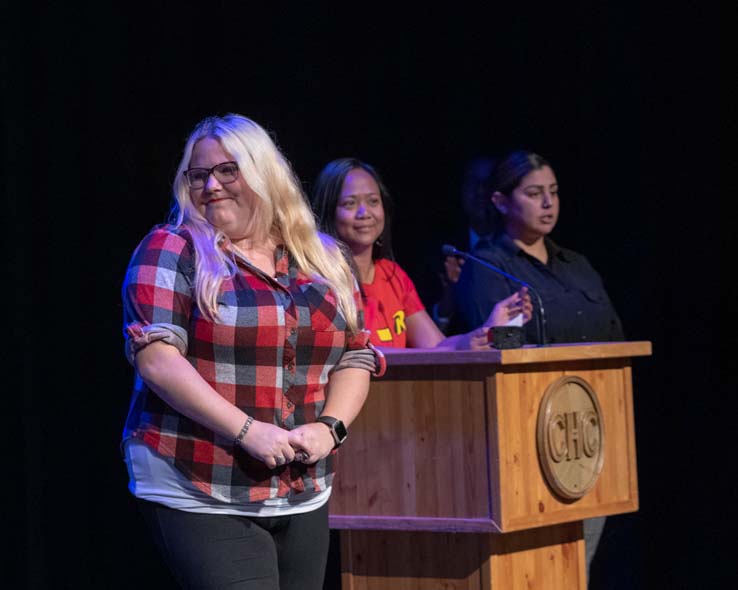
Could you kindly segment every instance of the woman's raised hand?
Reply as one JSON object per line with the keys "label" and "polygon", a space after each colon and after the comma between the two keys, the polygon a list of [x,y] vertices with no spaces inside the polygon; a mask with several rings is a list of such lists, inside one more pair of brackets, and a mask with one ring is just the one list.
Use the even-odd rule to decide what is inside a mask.
{"label": "woman's raised hand", "polygon": [[519,290],[496,304],[483,326],[488,327],[501,326],[506,324],[519,315],[523,314],[523,323],[527,322],[531,319],[533,310],[530,295],[527,287],[523,287]]}

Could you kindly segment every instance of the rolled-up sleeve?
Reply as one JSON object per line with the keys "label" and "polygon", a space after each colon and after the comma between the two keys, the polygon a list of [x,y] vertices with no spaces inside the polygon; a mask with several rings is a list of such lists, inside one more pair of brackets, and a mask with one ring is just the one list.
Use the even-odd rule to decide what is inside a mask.
{"label": "rolled-up sleeve", "polygon": [[358,283],[354,280],[354,297],[357,310],[358,324],[361,329],[355,333],[347,333],[346,349],[339,363],[334,368],[334,372],[346,368],[363,368],[370,371],[376,377],[380,377],[386,372],[386,360],[383,354],[370,343],[370,331],[364,329],[363,310],[363,303]]}
{"label": "rolled-up sleeve", "polygon": [[124,314],[125,355],[132,364],[137,352],[152,342],[161,341],[176,347],[185,356],[187,352],[188,342],[188,331],[193,302],[194,252],[190,241],[184,236],[162,228],[156,228],[146,236],[134,253],[128,268],[122,291]]}

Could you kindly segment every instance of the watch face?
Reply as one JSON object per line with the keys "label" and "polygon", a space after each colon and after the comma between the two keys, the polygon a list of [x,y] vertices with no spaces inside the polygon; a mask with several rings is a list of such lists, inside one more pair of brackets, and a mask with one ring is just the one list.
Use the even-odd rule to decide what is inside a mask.
{"label": "watch face", "polygon": [[338,420],[334,423],[333,427],[337,440],[338,444],[342,444],[347,437],[347,430],[342,421]]}

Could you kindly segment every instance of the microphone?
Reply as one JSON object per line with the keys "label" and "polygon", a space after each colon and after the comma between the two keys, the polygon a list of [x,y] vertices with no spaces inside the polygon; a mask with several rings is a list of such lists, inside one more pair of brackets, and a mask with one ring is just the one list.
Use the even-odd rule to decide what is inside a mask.
{"label": "microphone", "polygon": [[508,279],[527,288],[535,297],[538,309],[536,326],[539,340],[543,346],[547,346],[547,341],[545,329],[545,316],[544,309],[541,298],[535,289],[528,283],[511,275],[508,273],[484,260],[477,257],[467,252],[460,251],[450,244],[444,244],[441,249],[443,257],[451,256],[455,256],[471,260],[498,274],[503,276]]}

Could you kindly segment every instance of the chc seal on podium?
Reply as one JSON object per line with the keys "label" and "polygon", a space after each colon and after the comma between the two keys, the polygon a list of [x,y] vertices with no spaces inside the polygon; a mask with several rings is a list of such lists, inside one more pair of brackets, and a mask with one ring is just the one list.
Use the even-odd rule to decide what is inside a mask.
{"label": "chc seal on podium", "polygon": [[566,376],[558,379],[546,389],[539,409],[537,423],[537,447],[539,459],[546,481],[555,493],[565,500],[575,500],[581,498],[594,486],[602,469],[604,460],[605,435],[601,409],[593,388],[584,380],[575,376]]}

